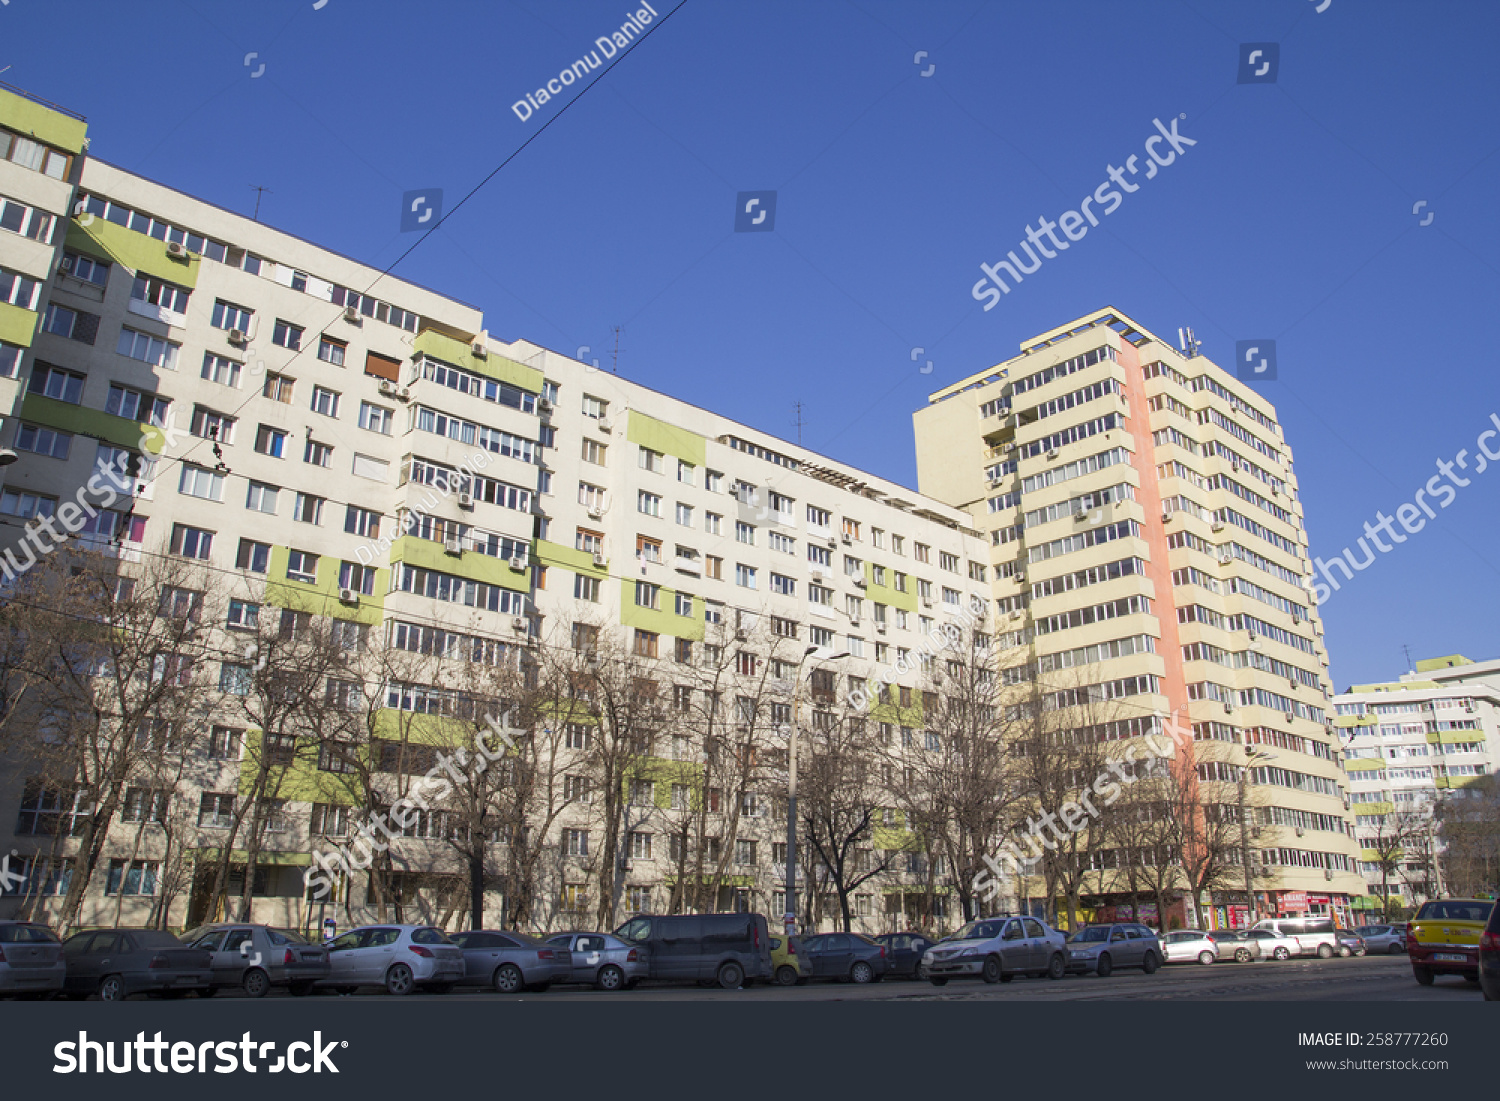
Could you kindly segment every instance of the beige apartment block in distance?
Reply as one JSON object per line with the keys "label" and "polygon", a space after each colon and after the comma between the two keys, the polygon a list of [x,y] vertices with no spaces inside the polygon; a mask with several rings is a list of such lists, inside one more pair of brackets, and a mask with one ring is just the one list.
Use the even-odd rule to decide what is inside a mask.
{"label": "beige apartment block in distance", "polygon": [[[0,370],[10,385],[0,445],[15,450],[0,505],[7,578],[52,551],[41,522],[64,516],[98,473],[129,472],[124,494],[86,520],[67,545],[97,552],[132,578],[161,563],[187,564],[226,591],[208,631],[215,660],[167,674],[203,685],[203,707],[223,709],[168,735],[144,723],[138,736],[183,766],[169,786],[128,778],[78,915],[80,923],[189,925],[225,913],[210,892],[215,868],[227,864],[229,899],[244,891],[249,847],[240,822],[257,760],[290,776],[249,820],[262,824],[250,894],[253,919],[307,928],[325,912],[304,881],[315,854],[336,852],[369,812],[337,784],[351,770],[341,748],[276,739],[231,714],[254,676],[256,631],[295,636],[313,621],[333,624],[347,648],[434,657],[446,665],[532,669],[551,648],[572,651],[578,623],[596,624],[656,670],[662,698],[683,701],[677,671],[697,667],[723,639],[733,661],[721,706],[737,707],[735,682],[770,675],[776,723],[831,721],[864,678],[908,660],[898,690],[907,705],[935,626],[989,600],[988,549],[970,513],[533,344],[492,339],[477,309],[83,154],[81,119],[7,92],[0,108],[0,267],[26,280],[0,310]],[[0,779],[0,851],[16,851],[0,893],[0,913],[55,914],[67,887],[89,801],[23,759]],[[674,823],[701,807],[729,819],[715,791],[681,794],[703,750],[679,739],[670,717],[646,754],[665,778],[631,785],[631,826],[620,842],[617,915],[668,906]],[[595,919],[600,809],[582,776],[557,774],[562,810],[542,824],[548,847],[529,926],[588,927]],[[785,740],[758,786],[739,801],[736,832],[723,835],[727,868],[708,907],[784,911]],[[467,921],[467,885],[451,819],[440,808],[403,825],[389,843],[398,916]],[[329,709],[382,700],[372,743],[348,749],[372,770],[383,802],[435,756],[391,751],[390,730],[472,714],[451,690],[386,678],[379,683],[328,683]],[[856,929],[904,928],[909,896],[932,892],[930,870],[886,818],[887,869],[856,888]],[[485,920],[507,921],[506,841],[495,833],[485,883]],[[330,900],[343,924],[376,914],[366,879],[342,875]],[[798,880],[826,928],[835,918],[806,854]],[[161,616],[198,614],[193,593],[163,593]],[[563,752],[586,760],[588,730],[569,731]],[[948,924],[947,891],[923,905]]]}
{"label": "beige apartment block in distance", "polygon": [[[914,416],[921,491],[968,512],[988,537],[999,619],[996,642],[1010,682],[1083,687],[1113,715],[1109,737],[1138,737],[1160,728],[1162,716],[1192,727],[1192,744],[1175,764],[1221,791],[1245,791],[1257,915],[1333,914],[1347,923],[1352,901],[1365,893],[1338,749],[1326,711],[1330,690],[1321,623],[1304,587],[1309,560],[1292,455],[1270,402],[1200,354],[1185,354],[1113,309],[1102,309],[1024,343],[1018,356],[940,390]],[[1233,874],[1213,892],[1206,925],[1239,924],[1247,916],[1242,877]],[[1085,901],[1103,908],[1124,902],[1120,879],[1105,852]],[[1034,882],[1015,893],[1037,894]]]}

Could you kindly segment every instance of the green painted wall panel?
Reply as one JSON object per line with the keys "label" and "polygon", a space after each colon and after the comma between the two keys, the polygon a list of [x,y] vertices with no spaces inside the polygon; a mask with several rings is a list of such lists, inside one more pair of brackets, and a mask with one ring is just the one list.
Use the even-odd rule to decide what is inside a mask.
{"label": "green painted wall panel", "polygon": [[1346,772],[1354,772],[1375,771],[1383,769],[1387,763],[1383,760],[1379,760],[1359,758],[1355,759],[1346,759],[1344,766]]}
{"label": "green painted wall panel", "polygon": [[662,587],[660,591],[660,609],[650,609],[637,606],[634,599],[634,580],[622,579],[620,601],[622,626],[688,639],[701,640],[705,637],[704,601],[701,597],[693,596],[693,616],[680,616],[674,612],[676,590]]}
{"label": "green painted wall panel", "polygon": [[67,237],[68,248],[79,248],[96,256],[102,256],[131,270],[151,275],[190,289],[195,287],[201,260],[197,254],[190,254],[185,261],[168,257],[166,243],[150,236],[130,230],[98,217],[91,217],[90,225],[85,226],[77,219],[70,222]]}
{"label": "green painted wall panel", "polygon": [[392,564],[403,562],[418,568],[428,569],[525,593],[530,593],[530,569],[512,570],[508,561],[467,549],[459,555],[449,555],[440,543],[411,536],[404,536],[391,543],[390,558]]}
{"label": "green painted wall panel", "polygon": [[153,426],[28,392],[23,400],[20,414],[21,418],[29,422],[103,440],[121,447],[155,452],[160,450],[159,439],[163,434]]}
{"label": "green painted wall panel", "polygon": [[470,344],[432,329],[425,329],[414,339],[414,353],[423,354],[486,377],[513,384],[528,392],[540,394],[545,377],[541,371],[491,352],[485,358],[474,355]]}
{"label": "green painted wall panel", "polygon": [[706,455],[706,441],[704,437],[633,410],[628,414],[627,440],[644,447],[670,455],[701,467],[705,465]]}
{"label": "green painted wall panel", "polygon": [[594,565],[592,553],[541,540],[533,540],[534,557],[543,565],[555,567],[603,579],[608,577],[608,568]]}
{"label": "green painted wall panel", "polygon": [[0,341],[23,347],[30,347],[37,326],[38,316],[36,312],[6,303],[0,303]]}
{"label": "green painted wall panel", "polygon": [[905,593],[888,586],[877,585],[874,580],[874,566],[868,560],[864,564],[866,585],[866,596],[874,602],[910,612],[916,612],[918,599],[912,578],[907,578],[908,589]]}
{"label": "green painted wall panel", "polygon": [[341,560],[335,556],[323,555],[319,558],[316,585],[285,579],[290,548],[275,545],[272,549],[264,600],[267,605],[378,627],[383,617],[383,595],[389,587],[390,569],[377,568],[373,595],[361,595],[357,605],[345,604],[338,599]]}
{"label": "green painted wall panel", "polygon": [[22,96],[0,89],[0,124],[14,131],[31,136],[40,141],[76,155],[82,150],[86,131],[86,122],[48,108]]}

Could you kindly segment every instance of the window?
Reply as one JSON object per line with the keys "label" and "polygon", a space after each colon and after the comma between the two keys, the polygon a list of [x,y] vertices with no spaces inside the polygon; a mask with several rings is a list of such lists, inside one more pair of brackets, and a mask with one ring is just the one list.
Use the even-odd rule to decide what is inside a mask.
{"label": "window", "polygon": [[940,552],[939,556],[940,568],[950,572],[957,572],[959,563],[958,556],[947,552]]}
{"label": "window", "polygon": [[754,545],[755,541],[755,527],[743,521],[737,521],[735,528],[735,537],[737,542],[749,545]]}
{"label": "window", "polygon": [[606,491],[601,487],[580,481],[579,486],[578,503],[591,511],[602,511],[605,506]]}
{"label": "window", "polygon": [[768,533],[769,549],[789,554],[795,554],[795,539],[780,532],[772,531]]}
{"label": "window", "polygon": [[659,608],[660,586],[641,581],[636,581],[635,586],[634,601],[636,606],[651,609]]}
{"label": "window", "polygon": [[735,864],[742,866],[749,866],[757,863],[757,843],[753,840],[735,840]]}
{"label": "window", "polygon": [[585,394],[582,397],[582,404],[581,411],[584,416],[594,419],[603,419],[608,404],[604,400]]}
{"label": "window", "polygon": [[232,598],[229,602],[226,624],[226,628],[241,630],[258,630],[260,605]]}
{"label": "window", "polygon": [[296,495],[292,517],[296,521],[317,525],[321,524],[321,516],[325,499],[314,495],[298,492]]}
{"label": "window", "polygon": [[722,515],[712,512],[705,512],[705,533],[713,535],[722,535]]}
{"label": "window", "polygon": [[211,316],[211,326],[223,330],[236,330],[247,335],[250,329],[253,311],[218,298],[215,303]]}
{"label": "window", "polygon": [[182,524],[173,524],[170,546],[172,553],[199,560],[207,560],[210,556],[213,533],[202,529]]}
{"label": "window", "polygon": [[664,457],[662,453],[640,446],[638,453],[638,464],[640,468],[655,473],[664,473]]}
{"label": "window", "polygon": [[692,527],[693,523],[693,511],[692,507],[684,503],[678,502],[675,507],[675,515],[676,523],[682,526]]}
{"label": "window", "polygon": [[157,892],[157,886],[160,863],[155,861],[127,861],[119,859],[111,859],[108,870],[106,889],[106,895],[139,896],[154,896]]}
{"label": "window", "polygon": [[[69,252],[64,255],[62,270],[74,278],[102,288],[106,286],[111,266],[109,262],[76,253]],[[0,135],[0,145],[5,139]]]}
{"label": "window", "polygon": [[41,331],[83,343],[93,345],[97,336],[99,319],[96,315],[69,309],[53,303],[48,305],[42,319]]}
{"label": "window", "polygon": [[382,513],[350,505],[346,509],[346,517],[345,532],[373,540],[378,539]]}
{"label": "window", "polygon": [[143,420],[160,425],[165,424],[170,408],[170,400],[117,385],[111,384],[105,406],[105,413],[130,419]]}
{"label": "window", "polygon": [[576,750],[588,750],[591,742],[591,731],[588,725],[580,723],[567,723],[565,730],[565,740],[566,748]]}
{"label": "window", "polygon": [[391,435],[393,414],[391,409],[366,402],[361,402],[359,418],[360,427],[368,430],[387,435]]}
{"label": "window", "polygon": [[757,588],[756,569],[742,564],[736,564],[735,573],[735,581],[738,586],[753,590]]}
{"label": "window", "polygon": [[209,759],[226,760],[238,760],[240,756],[240,748],[242,731],[228,726],[213,725],[206,743],[206,752]]}
{"label": "window", "polygon": [[50,243],[53,216],[45,212],[37,210],[12,200],[0,199],[0,228],[26,236],[44,243]]}
{"label": "window", "polygon": [[704,488],[710,492],[718,493],[722,491],[722,481],[723,475],[719,472],[710,469],[705,471],[705,477]]}
{"label": "window", "polygon": [[318,358],[333,365],[342,367],[345,363],[346,344],[322,334],[319,345]]}
{"label": "window", "polygon": [[630,784],[630,805],[638,807],[646,807],[653,806],[655,801],[654,790],[654,781],[647,779],[633,779]]}
{"label": "window", "polygon": [[677,592],[674,597],[674,606],[675,612],[678,616],[691,617],[693,614],[693,598],[691,594]]}
{"label": "window", "polygon": [[306,440],[304,451],[304,462],[313,465],[324,467],[331,467],[332,446],[316,442],[310,438]]}
{"label": "window", "polygon": [[587,857],[589,852],[588,845],[589,831],[584,829],[566,828],[563,831],[563,848],[565,855],[577,857]]}
{"label": "window", "polygon": [[240,378],[240,364],[225,357],[205,352],[201,376],[205,380],[238,389]]}
{"label": "window", "polygon": [[261,395],[279,402],[290,404],[293,400],[294,380],[289,377],[268,371]]}
{"label": "window", "polygon": [[[312,809],[310,824],[310,833],[314,836],[320,836],[340,838],[350,834],[353,823],[352,808],[333,804],[314,803]],[[328,752],[326,763],[345,767],[322,768],[326,759],[320,753],[320,769],[324,771],[340,772],[352,769],[352,765],[337,754],[329,751],[330,747],[325,746],[323,751]]]}
{"label": "window", "polygon": [[22,424],[18,429],[14,445],[17,449],[63,460],[67,459],[72,439],[70,434],[52,429]]}
{"label": "window", "polygon": [[0,303],[14,305],[27,310],[36,310],[41,283],[26,276],[0,268]]}
{"label": "window", "polygon": [[251,665],[240,663],[222,662],[220,670],[219,690],[229,694],[245,696],[251,692],[253,681],[253,671]]}
{"label": "window", "polygon": [[20,135],[0,130],[0,155],[21,166],[60,180],[66,178],[69,159],[67,154]]}
{"label": "window", "polygon": [[231,793],[203,792],[200,797],[200,808],[198,818],[198,826],[204,828],[228,828],[233,825],[235,801],[236,797]]}
{"label": "window", "polygon": [[828,510],[808,505],[806,511],[807,522],[811,527],[826,528],[831,524],[831,514]]}
{"label": "window", "polygon": [[581,456],[583,461],[590,464],[604,466],[607,452],[607,446],[597,441],[585,438],[582,442]]}
{"label": "window", "polygon": [[202,406],[194,406],[190,424],[190,433],[197,437],[215,441],[225,444],[233,444],[235,418]]}
{"label": "window", "polygon": [[31,393],[78,405],[81,399],[81,392],[85,375],[38,363],[34,367],[28,388]]}
{"label": "window", "polygon": [[662,545],[661,541],[637,535],[637,557],[643,562],[662,563]]}
{"label": "window", "polygon": [[316,582],[319,555],[297,550],[290,550],[288,556],[287,575],[288,579],[311,584]]}
{"label": "window", "polygon": [[659,637],[657,633],[636,629],[633,638],[633,651],[636,656],[654,658],[658,657]]}
{"label": "window", "polygon": [[595,603],[600,601],[601,584],[599,578],[579,573],[575,577],[574,598],[580,600]]}
{"label": "window", "polygon": [[795,596],[795,580],[791,577],[771,572],[771,590],[780,595]]}
{"label": "window", "polygon": [[157,367],[170,370],[176,370],[176,358],[180,346],[123,326],[117,345],[117,352],[130,358],[142,361]]}
{"label": "window", "polygon": [[930,546],[920,543],[914,543],[914,552],[916,561],[920,563],[930,563]]}
{"label": "window", "polygon": [[587,804],[592,802],[589,777],[580,775],[565,775],[563,789],[564,797],[567,801]]}
{"label": "window", "polygon": [[705,555],[704,560],[704,576],[709,579],[722,579],[722,569],[724,560],[720,557],[709,555]]}
{"label": "window", "polygon": [[222,500],[223,476],[216,471],[185,463],[182,468],[179,485],[179,493],[186,495],[216,501]]}
{"label": "window", "polygon": [[314,385],[311,406],[312,411],[331,417],[337,417],[339,404],[340,394],[320,386]]}
{"label": "window", "polygon": [[347,561],[343,561],[340,568],[339,581],[339,589],[349,589],[364,595],[373,595],[376,572],[375,567]]}
{"label": "window", "polygon": [[649,493],[645,491],[638,491],[638,512],[647,515],[660,518],[661,514],[661,506],[662,498],[658,495]]}
{"label": "window", "polygon": [[[186,312],[190,293],[188,289],[154,277],[138,274],[133,285],[131,297],[133,301],[144,302],[173,313],[182,314]],[[4,278],[0,278],[1,286]]]}
{"label": "window", "polygon": [[300,350],[302,340],[305,330],[301,327],[279,319],[274,324],[272,340],[273,344],[295,351]]}
{"label": "window", "polygon": [[264,574],[268,572],[270,545],[242,538],[239,543],[236,562],[237,568],[253,573]]}

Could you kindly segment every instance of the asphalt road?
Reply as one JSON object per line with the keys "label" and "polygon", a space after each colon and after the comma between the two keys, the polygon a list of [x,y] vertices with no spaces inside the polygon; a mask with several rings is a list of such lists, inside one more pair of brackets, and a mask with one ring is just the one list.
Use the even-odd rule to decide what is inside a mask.
{"label": "asphalt road", "polygon": [[[640,986],[636,990],[605,993],[582,987],[558,986],[539,994],[525,994],[504,1000],[561,1002],[714,1001],[898,1001],[907,1002],[997,1000],[1049,1002],[1060,1001],[1230,1001],[1362,1002],[1381,1001],[1449,1002],[1482,1000],[1480,989],[1456,977],[1439,977],[1431,988],[1416,984],[1405,955],[1326,960],[1300,959],[1278,962],[1169,965],[1149,976],[1137,971],[1118,971],[1104,979],[1093,976],[1070,976],[1058,981],[1019,978],[1009,983],[989,985],[977,980],[954,980],[941,989],[924,982],[890,979],[862,986],[846,982],[818,982],[799,987],[756,986],[737,991],[691,986]],[[444,995],[413,994],[400,1002],[501,1000],[503,996],[487,991],[458,991]],[[373,989],[344,997],[327,993],[315,996],[320,1004],[390,997]],[[219,998],[235,997],[226,990]],[[212,1014],[212,1002],[202,1012]],[[269,998],[287,997],[278,991]]]}

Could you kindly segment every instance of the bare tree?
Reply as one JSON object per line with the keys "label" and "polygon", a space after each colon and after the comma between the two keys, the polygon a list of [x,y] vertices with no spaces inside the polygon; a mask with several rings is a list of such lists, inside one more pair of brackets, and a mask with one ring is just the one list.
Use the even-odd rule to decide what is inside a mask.
{"label": "bare tree", "polygon": [[1373,830],[1360,833],[1360,843],[1365,852],[1364,860],[1377,866],[1381,878],[1382,920],[1391,921],[1391,884],[1395,879],[1405,880],[1404,865],[1416,855],[1425,855],[1432,832],[1431,816],[1422,809],[1405,807],[1375,816],[1377,820]]}
{"label": "bare tree", "polygon": [[1439,836],[1444,848],[1440,859],[1447,891],[1456,897],[1475,897],[1484,892],[1493,891],[1500,880],[1500,782],[1492,773],[1451,792],[1438,807]]}

